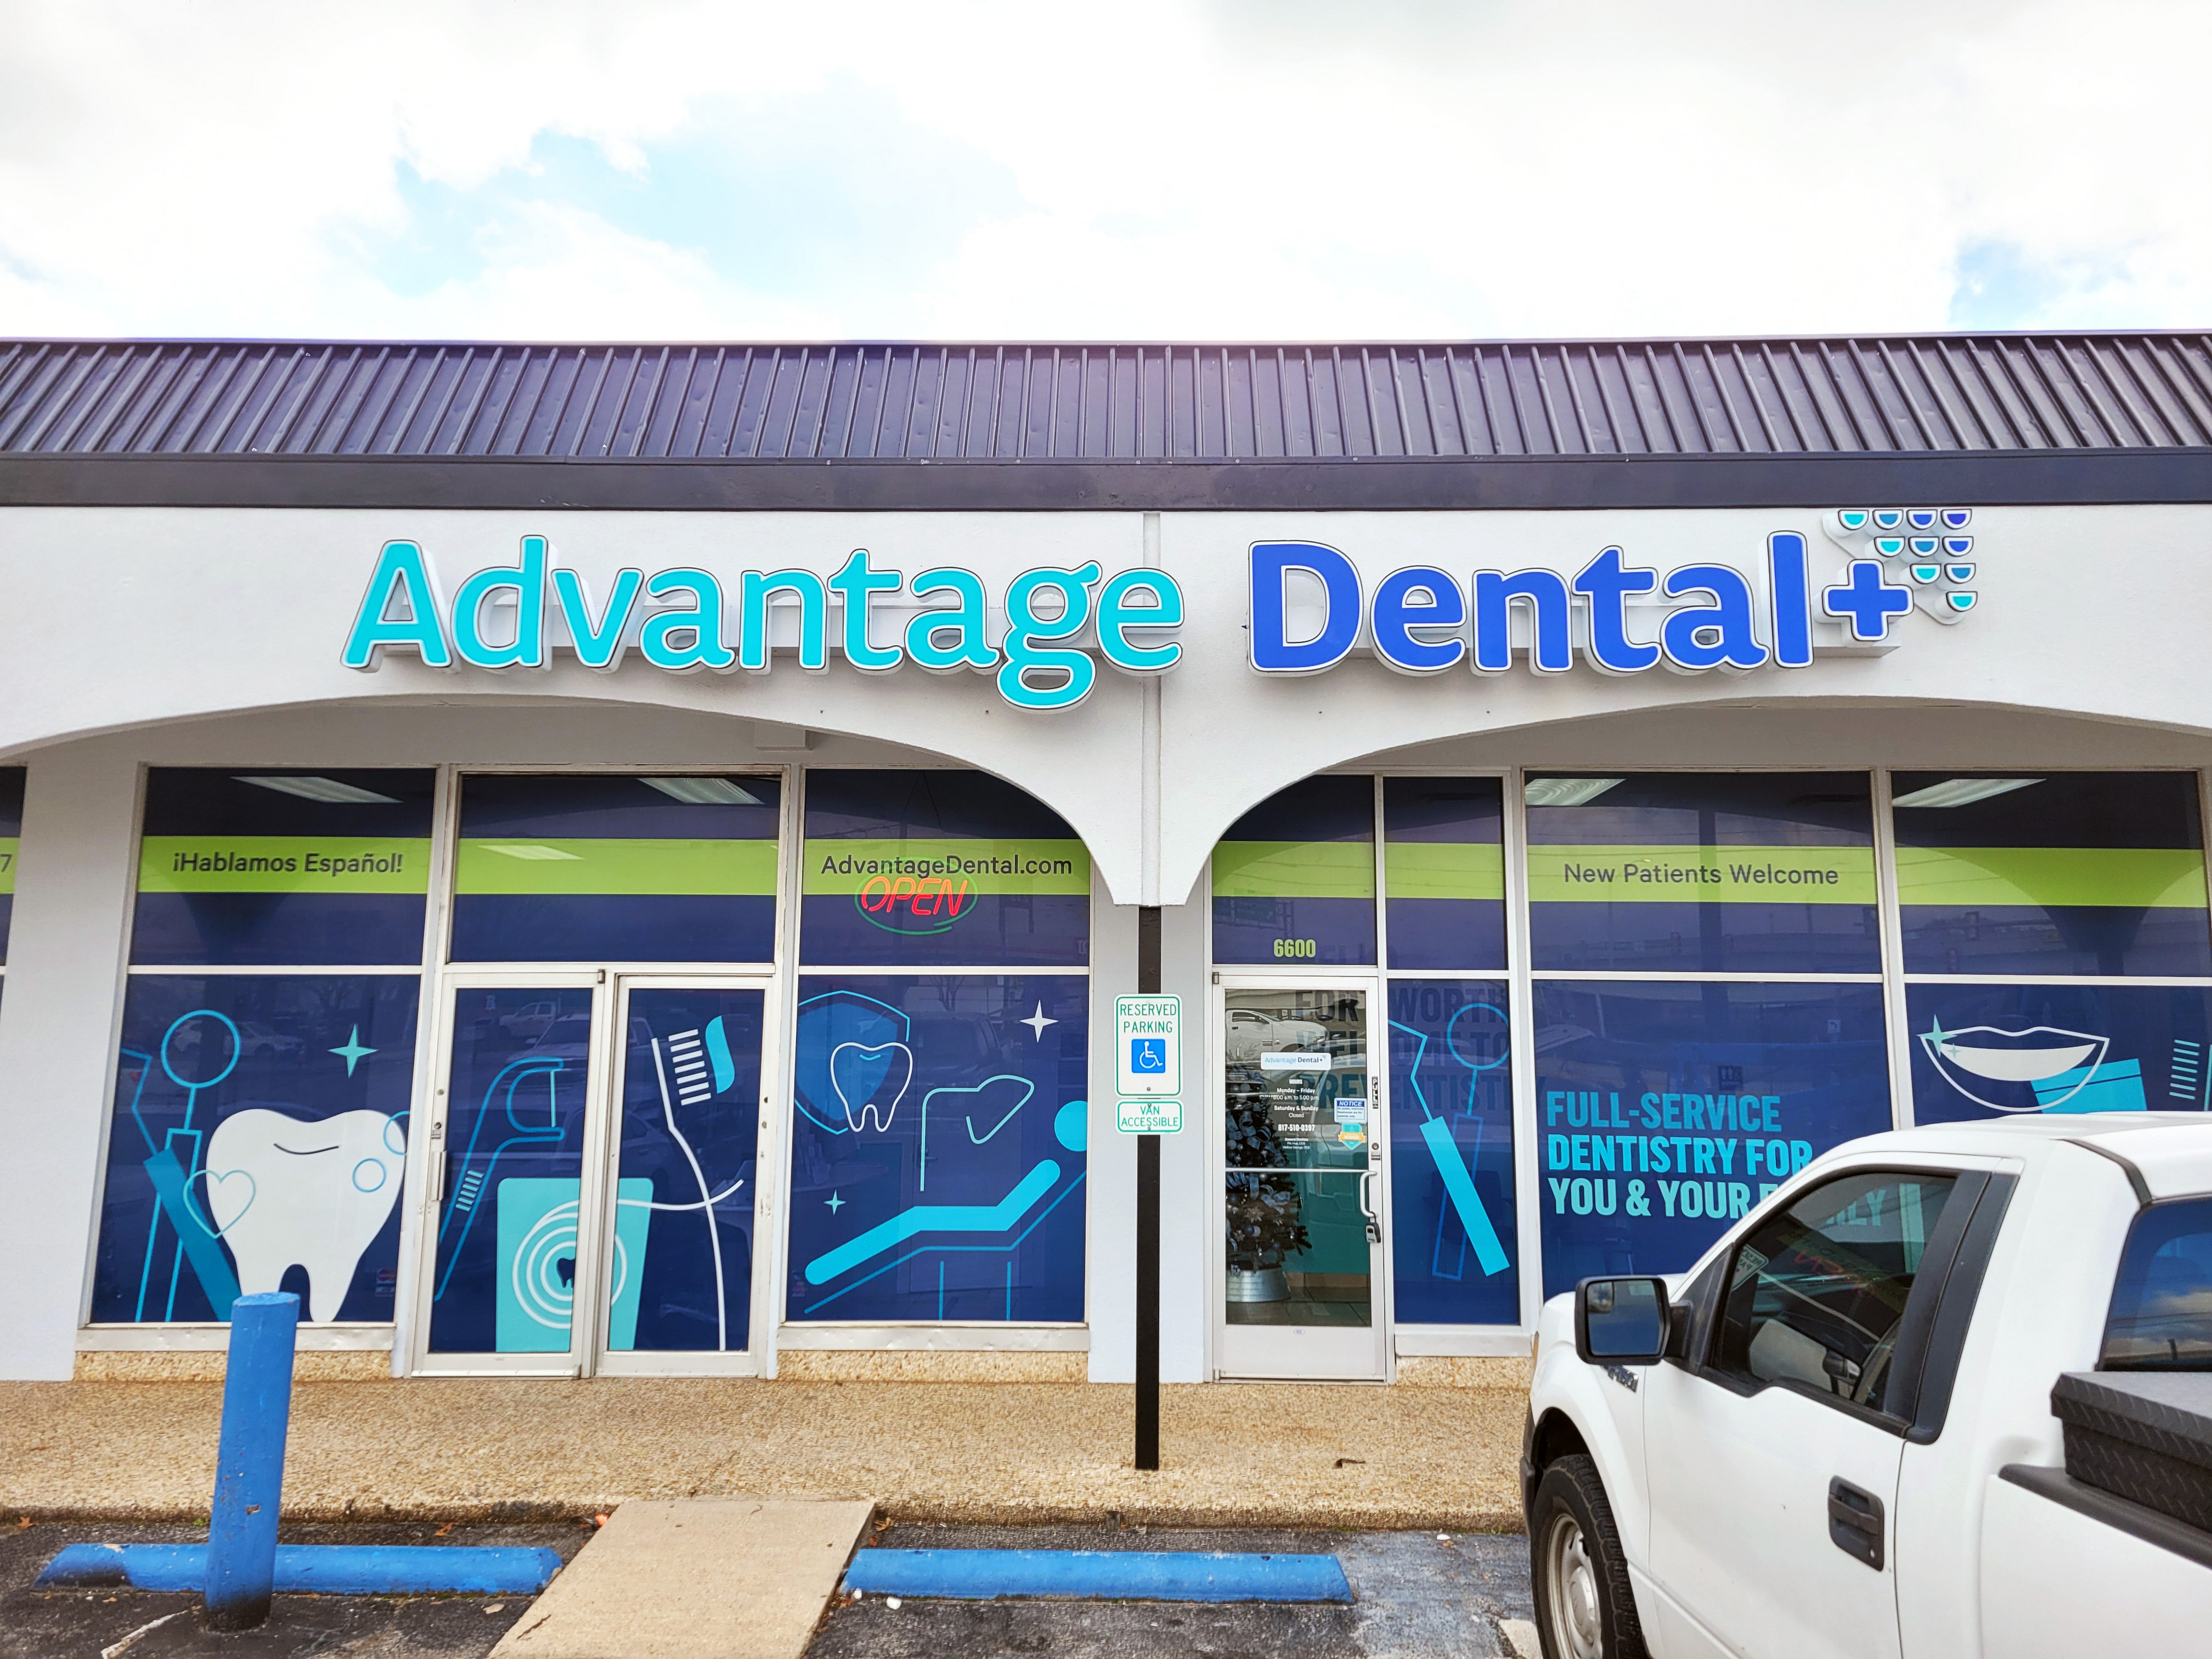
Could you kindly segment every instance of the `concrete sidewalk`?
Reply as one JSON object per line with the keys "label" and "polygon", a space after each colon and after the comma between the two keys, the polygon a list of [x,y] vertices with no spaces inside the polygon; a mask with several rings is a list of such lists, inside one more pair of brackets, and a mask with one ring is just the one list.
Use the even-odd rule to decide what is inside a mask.
{"label": "concrete sidewalk", "polygon": [[[896,1520],[1008,1524],[1121,1518],[1127,1524],[1518,1530],[1516,1474],[1526,1395],[1521,1389],[1210,1384],[1166,1389],[1161,1472],[1142,1475],[1130,1467],[1133,1389],[1107,1385],[825,1382],[599,1378],[589,1382],[477,1380],[296,1384],[283,1509],[288,1520],[507,1520],[589,1516],[625,1499],[730,1495],[868,1498]],[[220,1383],[0,1383],[0,1519],[187,1519],[208,1511],[220,1406]]]}

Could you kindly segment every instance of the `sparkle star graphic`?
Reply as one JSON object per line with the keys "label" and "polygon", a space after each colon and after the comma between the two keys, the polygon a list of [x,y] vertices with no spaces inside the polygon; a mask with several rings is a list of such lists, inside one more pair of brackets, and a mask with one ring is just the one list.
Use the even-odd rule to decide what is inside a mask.
{"label": "sparkle star graphic", "polygon": [[346,1060],[348,1076],[352,1077],[359,1060],[379,1051],[360,1044],[358,1028],[356,1024],[352,1030],[347,1044],[326,1051]]}
{"label": "sparkle star graphic", "polygon": [[833,1215],[842,1208],[846,1201],[842,1200],[834,1190],[831,1197],[824,1201],[827,1207],[832,1208]]}
{"label": "sparkle star graphic", "polygon": [[1044,1029],[1048,1026],[1059,1023],[1056,1019],[1046,1017],[1042,1013],[1041,1001],[1038,1001],[1032,1017],[1018,1023],[1031,1028],[1036,1040],[1042,1041]]}

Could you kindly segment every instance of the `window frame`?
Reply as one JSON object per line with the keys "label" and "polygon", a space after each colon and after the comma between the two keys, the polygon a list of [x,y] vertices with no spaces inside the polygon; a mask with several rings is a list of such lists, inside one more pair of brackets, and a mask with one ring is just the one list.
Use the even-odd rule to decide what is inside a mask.
{"label": "window frame", "polygon": [[[1777,1387],[1905,1438],[1913,1435],[1941,1361],[1936,1338],[1948,1288],[1958,1270],[1972,1224],[1994,1179],[1986,1170],[1939,1163],[1881,1159],[1820,1170],[1815,1179],[1781,1192],[1739,1224],[1692,1282],[1692,1323],[1682,1364],[1690,1373],[1745,1399]],[[1894,1407],[1877,1409],[1817,1389],[1796,1378],[1762,1382],[1722,1367],[1716,1359],[1732,1266],[1759,1226],[1801,1200],[1840,1181],[1869,1176],[1949,1179],[1951,1194],[1929,1234],[1899,1324],[1890,1364]],[[1979,1270],[1961,1288],[1978,1291]],[[1944,1376],[1941,1395],[1948,1403],[1948,1376]]]}
{"label": "window frame", "polygon": [[2203,1205],[2212,1209],[2212,1192],[2170,1194],[2140,1205],[2132,1217],[2114,1269],[2112,1289],[2100,1334],[2098,1357],[2094,1370],[2100,1372],[2112,1371],[2117,1374],[2203,1374],[2212,1367],[2147,1367],[2114,1366],[2108,1364],[2108,1351],[2123,1288],[2122,1277],[2129,1264],[2129,1253],[2139,1228],[2157,1212],[2182,1205]]}

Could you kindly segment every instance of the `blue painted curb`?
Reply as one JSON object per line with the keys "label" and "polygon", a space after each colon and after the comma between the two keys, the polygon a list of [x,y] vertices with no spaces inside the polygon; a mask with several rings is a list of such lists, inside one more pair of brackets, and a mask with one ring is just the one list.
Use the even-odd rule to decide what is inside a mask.
{"label": "blue painted curb", "polygon": [[[440,1591],[485,1594],[536,1594],[560,1571],[560,1558],[552,1549],[506,1547],[355,1546],[277,1546],[273,1586],[276,1591],[331,1594],[393,1594]],[[204,1592],[209,1553],[206,1545],[77,1544],[64,1548],[37,1577],[34,1588],[127,1586],[147,1590]]]}
{"label": "blue painted curb", "polygon": [[921,1598],[976,1599],[1044,1597],[1189,1601],[1350,1602],[1353,1597],[1340,1564],[1334,1555],[1118,1551],[908,1550],[870,1547],[859,1552],[843,1577],[845,1590]]}

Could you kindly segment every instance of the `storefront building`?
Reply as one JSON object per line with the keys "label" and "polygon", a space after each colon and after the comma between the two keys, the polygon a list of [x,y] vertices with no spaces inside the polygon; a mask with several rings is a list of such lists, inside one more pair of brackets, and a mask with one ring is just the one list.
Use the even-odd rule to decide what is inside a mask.
{"label": "storefront building", "polygon": [[2037,1112],[2212,1109],[2212,923],[2206,872],[2212,349],[2202,336],[2101,335],[1542,345],[580,347],[44,342],[0,346],[0,1376],[167,1376],[210,1364],[237,1294],[299,1291],[315,1374],[1132,1378],[1135,1145],[1117,1126],[1113,999],[1136,988],[1139,912],[1158,909],[1163,981],[1188,1015],[1183,1127],[1163,1147],[1165,1377],[1443,1381],[1525,1352],[1539,1303],[1590,1272],[1674,1270],[1811,1157],[1891,1126]]}

